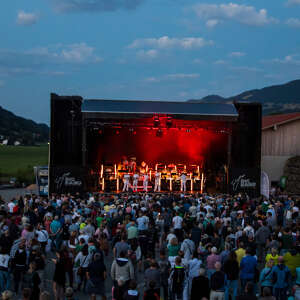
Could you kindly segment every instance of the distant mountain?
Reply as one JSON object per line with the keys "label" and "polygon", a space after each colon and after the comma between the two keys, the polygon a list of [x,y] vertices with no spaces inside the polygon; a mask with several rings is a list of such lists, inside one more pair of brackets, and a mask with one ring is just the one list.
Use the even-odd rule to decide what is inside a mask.
{"label": "distant mountain", "polygon": [[276,85],[259,89],[252,90],[244,92],[238,95],[226,98],[216,95],[210,95],[198,100],[192,99],[187,101],[192,102],[203,102],[226,103],[230,103],[234,101],[241,102],[258,102],[262,103],[263,107],[263,113],[265,114],[286,113],[291,112],[300,111],[300,80],[296,80],[280,85]]}
{"label": "distant mountain", "polygon": [[17,116],[11,112],[4,109],[0,105],[0,136],[1,140],[8,139],[9,143],[11,144],[18,140],[21,144],[28,145],[32,145],[47,142],[49,138],[49,127],[45,124],[38,124],[34,121]]}

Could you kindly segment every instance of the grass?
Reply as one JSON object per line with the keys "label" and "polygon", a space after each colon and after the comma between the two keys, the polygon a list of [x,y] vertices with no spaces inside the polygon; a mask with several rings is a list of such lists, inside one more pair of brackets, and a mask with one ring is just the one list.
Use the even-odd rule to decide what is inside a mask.
{"label": "grass", "polygon": [[34,177],[33,166],[42,166],[48,164],[48,145],[34,146],[4,146],[0,145],[0,181],[4,182],[11,177],[16,177],[21,181],[32,182]]}

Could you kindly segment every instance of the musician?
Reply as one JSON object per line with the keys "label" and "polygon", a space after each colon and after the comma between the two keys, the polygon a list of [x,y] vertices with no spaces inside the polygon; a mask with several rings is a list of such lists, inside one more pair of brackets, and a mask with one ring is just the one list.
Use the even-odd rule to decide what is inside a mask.
{"label": "musician", "polygon": [[180,177],[181,181],[181,191],[186,192],[186,185],[187,177],[185,173],[183,172]]}
{"label": "musician", "polygon": [[129,170],[134,173],[136,170],[136,159],[137,158],[133,157],[130,159],[129,166]]}
{"label": "musician", "polygon": [[147,191],[148,185],[149,175],[146,173],[145,172],[143,179],[143,189],[146,193]]}
{"label": "musician", "polygon": [[123,156],[122,159],[122,166],[123,170],[128,170],[128,161],[126,156]]}
{"label": "musician", "polygon": [[128,192],[130,184],[130,176],[127,172],[124,176],[123,180],[124,184],[123,188],[123,192],[126,192],[124,191]]}
{"label": "musician", "polygon": [[160,192],[161,190],[161,173],[157,171],[155,173],[155,181],[154,192]]}
{"label": "musician", "polygon": [[139,174],[137,173],[136,172],[133,176],[133,191],[136,192],[137,192],[138,188],[138,186]]}

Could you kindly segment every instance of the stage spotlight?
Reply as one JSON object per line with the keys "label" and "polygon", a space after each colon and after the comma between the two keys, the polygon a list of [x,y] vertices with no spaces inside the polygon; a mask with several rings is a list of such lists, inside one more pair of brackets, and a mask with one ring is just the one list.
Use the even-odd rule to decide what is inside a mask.
{"label": "stage spotlight", "polygon": [[158,127],[160,124],[160,120],[158,116],[154,116],[153,121],[153,123],[154,127]]}
{"label": "stage spotlight", "polygon": [[156,137],[162,137],[163,135],[163,131],[160,129],[158,129],[156,133]]}
{"label": "stage spotlight", "polygon": [[169,128],[173,127],[172,126],[172,119],[169,115],[169,117],[167,117],[166,123],[166,127]]}

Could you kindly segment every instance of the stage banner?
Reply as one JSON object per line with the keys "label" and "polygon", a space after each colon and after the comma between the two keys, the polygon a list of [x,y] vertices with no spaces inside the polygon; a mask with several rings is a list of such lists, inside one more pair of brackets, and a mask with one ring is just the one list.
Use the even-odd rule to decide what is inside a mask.
{"label": "stage banner", "polygon": [[270,185],[269,178],[266,172],[262,171],[261,174],[261,195],[262,195],[268,199],[269,199],[270,189]]}
{"label": "stage banner", "polygon": [[240,193],[246,193],[250,196],[254,197],[258,197],[260,194],[260,176],[261,178],[260,169],[258,168],[231,168],[230,170],[230,174],[229,187],[230,193],[234,195]]}
{"label": "stage banner", "polygon": [[60,194],[64,193],[81,193],[84,191],[85,181],[85,169],[81,167],[68,167],[62,166],[64,167],[51,167],[49,177],[50,189],[50,193],[56,193]]}

